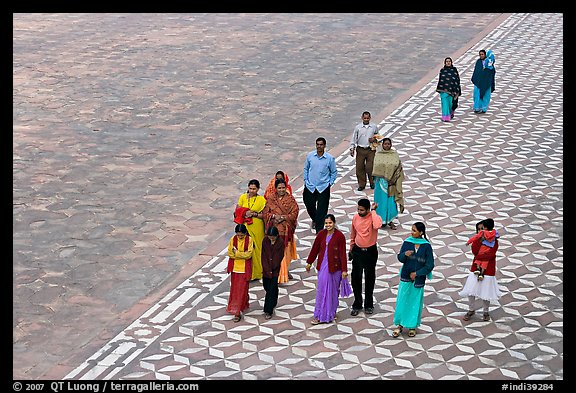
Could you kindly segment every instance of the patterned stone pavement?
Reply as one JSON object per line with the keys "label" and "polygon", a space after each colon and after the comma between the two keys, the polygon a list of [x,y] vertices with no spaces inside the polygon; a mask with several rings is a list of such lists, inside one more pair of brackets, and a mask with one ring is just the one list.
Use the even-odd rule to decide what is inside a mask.
{"label": "patterned stone pavement", "polygon": [[371,109],[375,121],[383,119],[435,75],[445,55],[459,56],[509,16],[503,13],[329,14],[51,14],[13,14],[13,377],[22,379],[61,378],[120,332],[165,295],[218,254],[229,234],[232,206],[250,178],[269,179],[281,167],[289,173],[298,189],[304,157],[319,133],[326,137],[335,155],[344,146],[363,109]]}
{"label": "patterned stone pavement", "polygon": [[[337,323],[311,326],[317,276],[305,273],[303,260],[293,262],[291,269],[295,279],[280,288],[279,304],[273,319],[265,320],[262,314],[264,292],[259,282],[250,284],[251,309],[237,325],[225,311],[229,286],[224,248],[162,298],[152,304],[119,333],[64,376],[69,379],[209,379],[335,379],[434,380],[451,379],[558,380],[564,378],[563,313],[563,25],[562,14],[514,14],[507,17],[480,40],[454,60],[464,82],[461,104],[452,123],[441,123],[434,77],[381,121],[381,134],[391,137],[402,158],[407,178],[405,182],[406,208],[397,231],[385,230],[380,232],[375,315],[349,316],[350,299],[341,299]],[[425,221],[437,259],[433,278],[426,288],[423,323],[416,338],[390,336],[400,265],[395,256],[414,221]],[[484,322],[478,317],[466,323],[461,319],[466,310],[466,301],[458,296],[472,257],[465,243],[474,230],[474,223],[483,217],[493,217],[501,233],[497,277],[504,296],[491,307],[491,321]],[[357,192],[353,160],[343,148],[337,156],[339,175],[331,200],[331,211],[337,216],[338,227],[348,235],[357,200],[373,192]],[[497,54],[496,91],[487,115],[472,114],[470,77],[480,48],[490,48]],[[297,234],[299,255],[305,259],[314,237],[301,202],[301,184],[295,191],[302,210]]]}

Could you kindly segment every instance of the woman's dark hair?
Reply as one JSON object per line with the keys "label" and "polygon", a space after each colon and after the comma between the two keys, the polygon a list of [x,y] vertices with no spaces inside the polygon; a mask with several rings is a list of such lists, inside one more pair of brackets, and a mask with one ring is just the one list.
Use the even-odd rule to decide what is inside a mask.
{"label": "woman's dark hair", "polygon": [[390,138],[388,137],[384,137],[386,138],[383,138],[381,142],[382,144],[386,141],[389,141],[392,146],[392,142]]}
{"label": "woman's dark hair", "polygon": [[260,186],[260,182],[256,179],[252,179],[248,182],[248,186],[252,185],[252,184],[256,186],[259,190]]}
{"label": "woman's dark hair", "polygon": [[414,225],[418,231],[422,233],[422,237],[427,240],[429,241],[428,237],[426,235],[426,227],[424,223],[422,222],[416,222],[412,225]]}
{"label": "woman's dark hair", "polygon": [[285,179],[285,175],[284,172],[279,170],[279,171],[276,172],[275,176],[276,178],[279,174],[282,175],[282,179]]}
{"label": "woman's dark hair", "polygon": [[241,233],[246,234],[249,232],[244,224],[237,224],[235,228],[235,233]]}
{"label": "woman's dark hair", "polygon": [[328,214],[325,216],[325,220],[327,218],[331,220],[332,222],[336,223],[336,220],[334,215],[332,214]]}
{"label": "woman's dark hair", "polygon": [[266,234],[270,236],[279,236],[279,232],[277,228],[278,227],[272,226],[267,229]]}
{"label": "woman's dark hair", "polygon": [[277,188],[279,184],[285,184],[286,186],[286,183],[284,179],[276,179],[274,185],[275,188]]}

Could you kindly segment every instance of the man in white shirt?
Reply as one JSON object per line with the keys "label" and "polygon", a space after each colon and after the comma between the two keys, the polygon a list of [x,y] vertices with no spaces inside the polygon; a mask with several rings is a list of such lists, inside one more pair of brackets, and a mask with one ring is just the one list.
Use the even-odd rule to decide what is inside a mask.
{"label": "man in white shirt", "polygon": [[367,175],[372,190],[375,186],[372,174],[372,169],[375,155],[375,151],[370,146],[372,142],[376,141],[377,128],[374,124],[370,124],[371,116],[370,112],[366,111],[362,113],[362,122],[357,125],[353,132],[350,144],[350,155],[353,157],[356,151],[356,175],[358,183],[358,191],[364,190],[367,182],[366,179]]}

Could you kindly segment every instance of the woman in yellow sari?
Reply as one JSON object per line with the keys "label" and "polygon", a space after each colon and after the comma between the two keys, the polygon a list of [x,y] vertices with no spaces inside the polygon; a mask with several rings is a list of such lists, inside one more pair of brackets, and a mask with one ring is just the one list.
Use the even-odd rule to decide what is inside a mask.
{"label": "woman in yellow sari", "polygon": [[275,192],[269,194],[263,213],[264,220],[267,226],[272,225],[278,229],[279,235],[284,241],[285,248],[284,257],[282,261],[278,281],[278,283],[286,283],[292,277],[288,270],[292,260],[298,259],[296,248],[294,232],[297,225],[297,220],[299,212],[299,207],[293,195],[287,192],[286,183],[284,179],[276,179],[275,184]]}
{"label": "woman in yellow sari", "polygon": [[382,150],[377,152],[374,160],[372,173],[375,185],[374,202],[378,204],[376,212],[382,219],[384,228],[388,225],[392,229],[396,229],[393,219],[398,216],[398,212],[403,213],[404,209],[404,201],[402,187],[404,176],[402,164],[399,156],[396,150],[392,149],[392,144],[391,139],[386,137],[382,139]]}
{"label": "woman in yellow sari", "polygon": [[265,231],[262,211],[266,204],[266,199],[262,196],[257,194],[260,188],[259,180],[253,179],[248,182],[248,188],[247,193],[241,194],[238,200],[237,208],[247,208],[245,215],[246,218],[253,218],[251,223],[245,222],[249,235],[254,240],[254,251],[252,257],[252,280],[262,279],[262,264],[261,260],[262,244],[265,235]]}

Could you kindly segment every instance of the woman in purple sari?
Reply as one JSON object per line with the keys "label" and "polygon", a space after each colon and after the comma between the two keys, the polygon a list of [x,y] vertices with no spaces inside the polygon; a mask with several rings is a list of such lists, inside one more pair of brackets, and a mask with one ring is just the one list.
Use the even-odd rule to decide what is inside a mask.
{"label": "woman in purple sari", "polygon": [[309,272],[313,262],[317,258],[316,268],[318,271],[318,280],[314,316],[311,322],[314,325],[321,323],[328,323],[334,321],[339,303],[340,286],[341,280],[348,277],[347,268],[346,240],[344,234],[335,227],[336,223],[335,217],[331,214],[327,214],[324,221],[324,228],[317,234],[309,255],[307,261],[306,271]]}

